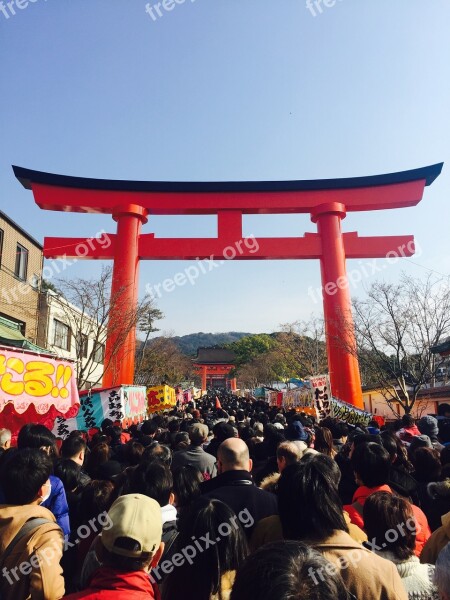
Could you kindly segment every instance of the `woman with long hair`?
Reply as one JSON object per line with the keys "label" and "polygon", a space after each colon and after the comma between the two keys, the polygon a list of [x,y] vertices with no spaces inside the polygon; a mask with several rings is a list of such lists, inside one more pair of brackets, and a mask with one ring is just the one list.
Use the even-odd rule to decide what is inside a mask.
{"label": "woman with long hair", "polygon": [[[179,566],[175,566],[164,582],[162,600],[184,600],[188,599],[203,600],[228,600],[233,586],[236,571],[248,554],[246,537],[238,518],[230,507],[219,500],[200,497],[181,515],[179,522],[179,533],[176,551],[191,556],[190,560],[186,560]],[[153,576],[157,581],[157,573],[153,572]]]}

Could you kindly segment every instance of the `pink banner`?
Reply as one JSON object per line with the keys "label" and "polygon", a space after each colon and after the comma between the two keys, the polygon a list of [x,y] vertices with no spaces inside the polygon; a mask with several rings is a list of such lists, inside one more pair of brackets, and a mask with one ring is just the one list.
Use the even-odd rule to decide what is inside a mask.
{"label": "pink banner", "polygon": [[16,412],[21,415],[33,404],[38,415],[45,415],[53,405],[61,413],[66,414],[73,405],[79,403],[79,399],[74,370],[74,364],[49,357],[2,348],[0,348],[0,413],[8,405],[13,405]]}

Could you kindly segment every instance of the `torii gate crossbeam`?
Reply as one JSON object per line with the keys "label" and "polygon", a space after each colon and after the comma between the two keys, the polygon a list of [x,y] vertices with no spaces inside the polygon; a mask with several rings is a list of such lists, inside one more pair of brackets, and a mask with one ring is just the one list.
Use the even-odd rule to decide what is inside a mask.
{"label": "torii gate crossbeam", "polygon": [[[442,171],[442,163],[419,169],[370,177],[300,181],[260,182],[158,182],[89,179],[57,175],[13,167],[16,176],[26,189],[31,189],[38,207],[47,210],[111,214],[117,222],[117,233],[109,235],[112,243],[107,249],[90,245],[84,259],[114,260],[112,295],[121,291],[121,301],[113,308],[110,321],[120,320],[124,307],[136,307],[137,301],[139,260],[186,260],[223,258],[224,249],[232,245],[240,248],[233,260],[278,259],[320,259],[329,369],[333,395],[362,408],[362,397],[346,269],[346,258],[380,258],[395,254],[408,257],[414,253],[413,236],[388,236],[360,237],[355,233],[341,233],[341,222],[347,212],[380,210],[415,206],[422,198],[425,186],[430,185]],[[312,221],[317,224],[317,233],[309,233],[297,238],[258,238],[255,245],[246,244],[242,234],[242,214],[310,213]],[[215,214],[218,219],[218,238],[157,238],[152,234],[141,234],[141,227],[149,215],[190,215]],[[132,329],[114,357],[115,367],[105,373],[104,386],[133,383],[136,332]],[[75,249],[89,240],[85,238],[48,238],[44,239],[44,257],[49,258],[79,256]],[[117,340],[112,326],[107,339],[106,358],[111,357]]]}

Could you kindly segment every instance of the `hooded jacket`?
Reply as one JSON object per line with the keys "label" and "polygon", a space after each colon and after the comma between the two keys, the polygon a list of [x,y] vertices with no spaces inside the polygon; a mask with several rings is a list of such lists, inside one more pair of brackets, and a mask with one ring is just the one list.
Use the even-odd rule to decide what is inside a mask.
{"label": "hooded jacket", "polygon": [[[362,514],[362,509],[367,498],[372,494],[381,491],[393,494],[392,489],[387,485],[382,485],[376,487],[370,488],[363,486],[358,487],[353,497],[353,504],[344,506],[344,510],[348,512],[351,522],[363,529],[364,529],[364,522]],[[415,552],[416,556],[420,556],[423,548],[431,533],[426,516],[420,508],[412,504],[413,513],[417,524],[416,545]]]}
{"label": "hooded jacket", "polygon": [[[60,565],[63,549],[63,534],[56,522],[53,514],[47,509],[38,505],[31,504],[22,506],[0,505],[0,564],[2,571],[2,575],[0,579],[0,589],[2,600],[23,600],[27,599],[38,600],[55,600],[64,596],[64,581]],[[4,563],[2,557],[7,547],[26,522],[33,518],[41,518],[46,519],[50,522],[41,525],[18,541]]]}
{"label": "hooded jacket", "polygon": [[450,512],[449,512],[441,518],[442,526],[433,533],[425,545],[421,554],[420,559],[422,563],[435,564],[440,551],[450,542]]}

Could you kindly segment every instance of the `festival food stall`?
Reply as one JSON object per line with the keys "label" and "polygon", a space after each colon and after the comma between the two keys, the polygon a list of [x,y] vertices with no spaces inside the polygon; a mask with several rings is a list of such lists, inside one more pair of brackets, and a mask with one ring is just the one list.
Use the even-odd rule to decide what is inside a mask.
{"label": "festival food stall", "polygon": [[115,422],[120,422],[123,428],[140,422],[146,418],[147,412],[146,390],[145,386],[136,386],[126,385],[109,388],[102,388],[79,392],[80,409],[77,415],[71,418],[57,417],[53,430],[54,434],[58,437],[64,437],[74,430],[87,431],[100,427],[103,420],[108,418]]}
{"label": "festival food stall", "polygon": [[56,418],[73,418],[78,412],[80,405],[73,362],[65,360],[59,360],[54,356],[22,349],[0,346],[0,428],[6,428],[10,430],[14,439],[23,425],[31,422],[40,423],[52,430]]}
{"label": "festival food stall", "polygon": [[165,410],[173,409],[177,403],[177,399],[175,389],[167,385],[161,385],[147,388],[147,403],[148,413],[151,414]]}

